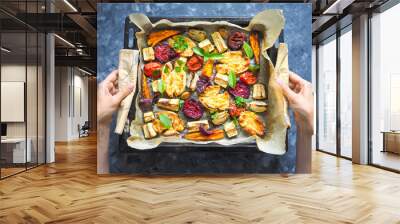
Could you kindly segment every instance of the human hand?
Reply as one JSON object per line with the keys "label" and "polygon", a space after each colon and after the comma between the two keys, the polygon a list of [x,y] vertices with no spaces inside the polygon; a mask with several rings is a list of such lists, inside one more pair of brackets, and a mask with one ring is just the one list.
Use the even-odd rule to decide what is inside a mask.
{"label": "human hand", "polygon": [[296,123],[300,129],[301,129],[312,134],[314,127],[314,100],[313,91],[311,83],[303,79],[299,76],[293,72],[289,72],[289,86],[282,82],[283,81],[277,78],[277,82],[281,87],[285,96],[287,99],[290,106],[294,112]]}
{"label": "human hand", "polygon": [[118,70],[115,70],[109,74],[98,86],[97,103],[97,115],[99,124],[109,125],[111,121],[113,113],[119,108],[121,101],[133,91],[133,85],[129,85],[127,88],[118,89],[117,76],[118,78]]}

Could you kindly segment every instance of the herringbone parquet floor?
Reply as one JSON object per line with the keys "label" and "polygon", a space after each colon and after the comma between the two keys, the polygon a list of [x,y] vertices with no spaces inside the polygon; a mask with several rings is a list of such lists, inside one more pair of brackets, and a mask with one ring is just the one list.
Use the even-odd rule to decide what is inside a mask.
{"label": "herringbone parquet floor", "polygon": [[313,175],[293,175],[286,177],[275,175],[213,176],[179,177],[100,176],[96,175],[96,139],[92,137],[67,144],[57,144],[57,163],[40,167],[7,179],[0,181],[0,223],[166,223],[170,224],[185,223],[211,223],[215,224],[234,223],[371,223],[375,224],[400,223],[400,175],[375,168],[366,166],[353,165],[348,161],[317,152],[313,154]]}

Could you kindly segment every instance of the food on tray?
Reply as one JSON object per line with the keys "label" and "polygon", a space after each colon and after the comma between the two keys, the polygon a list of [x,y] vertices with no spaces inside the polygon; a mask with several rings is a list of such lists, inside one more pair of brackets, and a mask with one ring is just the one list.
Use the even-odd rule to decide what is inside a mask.
{"label": "food on tray", "polygon": [[227,111],[223,111],[219,112],[215,112],[211,114],[211,120],[214,125],[220,125],[224,123],[228,119],[229,115]]}
{"label": "food on tray", "polygon": [[243,130],[249,134],[250,135],[255,136],[253,135],[263,136],[265,132],[265,126],[263,122],[255,113],[249,111],[245,111],[241,113],[239,117],[239,123]]}
{"label": "food on tray", "polygon": [[265,112],[267,110],[267,106],[268,106],[266,102],[260,101],[253,101],[247,104],[248,108],[248,109],[254,112],[261,113],[261,112]]}
{"label": "food on tray", "polygon": [[209,128],[209,124],[208,120],[199,120],[201,121],[196,121],[188,122],[187,124],[188,132],[190,133],[194,132],[198,132],[201,125],[204,128],[208,129]]}
{"label": "food on tray", "polygon": [[200,42],[207,38],[207,35],[205,31],[196,29],[189,29],[188,32],[188,36],[192,39],[197,41]]}
{"label": "food on tray", "polygon": [[182,111],[185,116],[191,119],[195,119],[196,120],[201,118],[203,114],[203,109],[201,105],[197,100],[193,99],[189,99],[184,102]]}
{"label": "food on tray", "polygon": [[256,32],[252,32],[250,35],[249,42],[254,54],[255,63],[258,64],[259,64],[260,56],[260,51],[259,44],[258,33]]}
{"label": "food on tray", "polygon": [[226,92],[220,93],[220,86],[214,85],[215,86],[210,86],[206,88],[204,92],[200,94],[199,99],[203,106],[212,112],[217,111],[222,111],[228,109],[229,105],[229,102],[230,98],[228,92]]}
{"label": "food on tray", "polygon": [[142,50],[143,56],[144,61],[151,61],[155,59],[154,51],[152,47],[147,47],[149,48],[145,48]]}
{"label": "food on tray", "polygon": [[147,43],[148,45],[153,47],[154,46],[163,40],[164,40],[179,33],[180,33],[180,31],[174,30],[163,30],[159,31],[151,32],[149,36],[148,35]]}
{"label": "food on tray", "polygon": [[238,135],[238,130],[237,132],[236,126],[233,121],[229,121],[231,122],[228,122],[224,124],[224,128],[226,135],[230,138],[234,137]]}
{"label": "food on tray", "polygon": [[255,113],[261,113],[267,110],[267,103],[261,100],[266,100],[266,92],[265,87],[258,78],[257,74],[260,54],[259,37],[257,32],[247,33],[235,30],[229,30],[224,27],[220,27],[216,30],[207,31],[196,28],[190,28],[186,30],[161,30],[149,33],[147,44],[142,50],[144,64],[141,91],[142,89],[141,104],[146,105],[143,110],[143,120],[145,124],[142,127],[145,138],[150,139],[159,136],[182,136],[189,141],[215,141],[225,138],[232,138],[244,133],[251,136],[255,135],[263,136],[265,132],[265,122]]}
{"label": "food on tray", "polygon": [[224,132],[223,130],[215,129],[217,130],[213,130],[209,135],[204,135],[203,133],[199,132],[197,132],[189,133],[184,136],[186,138],[184,139],[195,141],[212,141],[219,140],[224,138]]}
{"label": "food on tray", "polygon": [[225,43],[225,40],[224,40],[219,32],[215,32],[211,34],[213,41],[219,53],[223,53],[224,52],[228,49]]}
{"label": "food on tray", "polygon": [[259,83],[258,83],[253,86],[253,98],[257,100],[259,100],[266,99],[266,95],[265,86],[263,84]]}
{"label": "food on tray", "polygon": [[240,50],[242,48],[243,44],[246,39],[246,34],[242,33],[244,32],[237,31],[236,32],[232,32],[228,38],[228,45],[231,50]]}

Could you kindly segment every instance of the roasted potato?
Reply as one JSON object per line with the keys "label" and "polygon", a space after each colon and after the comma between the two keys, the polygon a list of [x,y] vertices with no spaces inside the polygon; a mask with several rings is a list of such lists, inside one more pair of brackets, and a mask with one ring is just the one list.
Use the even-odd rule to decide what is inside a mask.
{"label": "roasted potato", "polygon": [[265,134],[265,126],[262,120],[253,112],[247,111],[245,111],[241,113],[239,117],[239,123],[243,130],[250,135],[253,136],[255,135],[262,136]]}

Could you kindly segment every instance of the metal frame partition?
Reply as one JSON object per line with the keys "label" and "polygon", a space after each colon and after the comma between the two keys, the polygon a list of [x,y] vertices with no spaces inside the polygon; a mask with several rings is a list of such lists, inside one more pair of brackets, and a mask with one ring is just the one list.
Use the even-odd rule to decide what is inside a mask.
{"label": "metal frame partition", "polygon": [[[46,40],[47,33],[43,32],[34,28],[0,7],[0,12],[5,14],[19,23],[21,23],[24,30],[20,33],[24,35],[25,52],[25,68],[24,101],[24,106],[25,152],[25,164],[24,169],[5,176],[3,171],[3,167],[0,159],[0,180],[4,179],[37,167],[47,163],[47,155],[46,151],[47,145],[47,125],[46,120],[47,116],[46,112],[47,80],[46,82],[47,72],[47,38]],[[36,135],[31,137],[36,139],[36,162],[28,164],[28,120],[27,103],[28,65],[30,60],[28,57],[28,33],[32,34],[36,39],[33,44],[36,45],[34,52],[36,55],[36,60],[32,62],[36,69],[34,72],[36,76],[36,86],[33,88],[36,88],[36,122],[32,122],[36,131]],[[42,142],[41,147],[42,157],[39,161],[39,120],[43,122],[42,131]],[[25,0],[20,2],[25,4],[25,22],[28,8],[27,7],[28,3],[36,3],[36,12],[39,12],[39,2],[43,3],[45,1],[29,1]],[[43,93],[42,91],[40,96],[39,96],[39,65],[42,67],[41,72]],[[0,46],[3,46],[2,40],[3,34],[8,32],[2,29],[2,23],[0,23]],[[44,114],[40,119],[39,116],[39,98],[42,97],[42,109]],[[3,58],[0,53],[0,83],[2,80],[2,74]],[[0,158],[2,158],[2,146],[0,143]],[[40,39],[41,40],[43,49],[42,48],[39,54]],[[42,64],[40,64],[39,57],[40,53],[43,61]],[[0,116],[0,124],[1,122],[1,114]],[[47,6],[45,10],[47,13]],[[0,98],[1,96],[1,90],[0,92]],[[0,104],[0,110],[2,109]]]}

